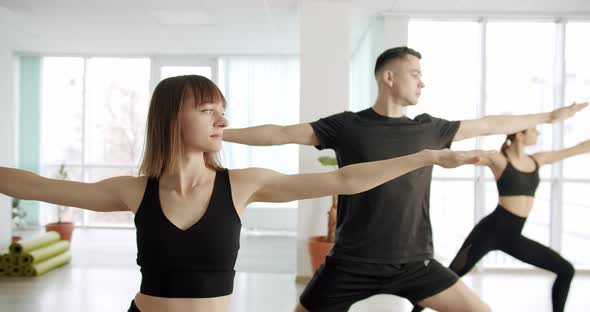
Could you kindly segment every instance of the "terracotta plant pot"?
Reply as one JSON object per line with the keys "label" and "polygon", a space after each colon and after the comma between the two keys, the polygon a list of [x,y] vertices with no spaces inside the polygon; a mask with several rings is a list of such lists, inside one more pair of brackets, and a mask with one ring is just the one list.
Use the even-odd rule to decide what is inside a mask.
{"label": "terracotta plant pot", "polygon": [[338,196],[339,195],[336,194],[332,195],[332,204],[328,212],[328,226],[327,241],[330,242],[334,242],[337,223],[337,218],[338,200]]}
{"label": "terracotta plant pot", "polygon": [[311,236],[308,241],[308,249],[312,266],[312,272],[315,273],[320,265],[324,263],[326,257],[331,250],[334,244],[326,241],[326,236]]}
{"label": "terracotta plant pot", "polygon": [[71,241],[72,236],[74,228],[74,224],[71,222],[63,222],[61,223],[52,223],[46,224],[46,230],[47,232],[51,231],[55,231],[59,233],[62,241],[63,240]]}

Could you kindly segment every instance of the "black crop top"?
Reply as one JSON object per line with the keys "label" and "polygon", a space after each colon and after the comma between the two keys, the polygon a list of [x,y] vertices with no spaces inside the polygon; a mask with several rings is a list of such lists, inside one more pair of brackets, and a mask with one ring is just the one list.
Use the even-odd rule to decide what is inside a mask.
{"label": "black crop top", "polygon": [[185,230],[181,230],[168,220],[162,211],[159,194],[159,179],[152,177],[148,178],[145,193],[134,219],[137,236],[137,263],[141,269],[142,278],[140,292],[147,295],[171,298],[202,298],[223,296],[233,293],[234,268],[239,248],[241,222],[232,202],[228,171],[225,169],[216,173],[213,190],[207,210],[199,221]]}
{"label": "black crop top", "polygon": [[510,161],[507,158],[507,165],[500,177],[496,182],[499,194],[499,196],[518,196],[522,195],[527,196],[534,196],[537,188],[540,182],[539,171],[539,166],[535,159],[531,157],[535,164],[535,170],[531,172],[526,172],[520,171],[513,167]]}

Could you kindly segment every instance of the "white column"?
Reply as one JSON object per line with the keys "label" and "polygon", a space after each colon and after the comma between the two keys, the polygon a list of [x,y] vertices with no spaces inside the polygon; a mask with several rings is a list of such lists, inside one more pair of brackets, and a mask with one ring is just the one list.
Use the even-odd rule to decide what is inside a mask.
{"label": "white column", "polygon": [[408,46],[408,28],[409,16],[387,15],[384,18],[384,48],[387,49],[400,46]]}
{"label": "white column", "polygon": [[378,56],[387,48],[391,47],[385,44],[385,18],[381,16],[377,16],[371,25],[369,32],[371,44],[371,53],[370,74],[367,78],[370,82],[370,93],[369,91],[370,99],[366,99],[370,102],[367,104],[372,105],[374,101],[378,95],[378,89],[377,84],[375,80],[374,73],[374,67]]}
{"label": "white column", "polygon": [[[552,170],[550,217],[550,246],[555,250],[559,252],[562,248],[563,210],[563,162],[556,162],[551,166]],[[565,66],[566,40],[566,26],[565,22],[561,21],[557,24],[557,29],[555,49],[555,54],[558,60],[555,64],[554,69],[554,77],[556,86],[554,96],[554,108],[562,107],[565,102],[566,67]],[[553,126],[553,150],[564,149],[564,123],[559,123]]]}
{"label": "white column", "polygon": [[[348,110],[349,104],[350,46],[350,1],[323,1],[303,0],[301,4],[300,27],[300,61],[301,97],[300,114],[301,122],[310,122],[326,116]],[[312,275],[307,247],[307,238],[313,235],[325,235],[327,228],[327,211],[330,205],[330,198],[326,197],[321,199],[300,201],[298,212],[297,241],[297,268],[296,272],[298,277],[308,277]],[[300,172],[311,172],[324,171],[317,160],[320,155],[313,147],[302,146],[299,153],[300,159],[299,164]],[[330,151],[322,154],[334,154]]]}
{"label": "white column", "polygon": [[[395,47],[404,46],[408,46],[408,39],[409,17],[404,15],[386,15],[384,18],[384,50],[389,49]],[[406,114],[407,108],[403,108],[403,113]]]}
{"label": "white column", "polygon": [[[17,117],[16,102],[13,96],[14,92],[15,67],[12,52],[7,45],[0,40],[0,114],[1,118],[0,127],[0,166],[13,167],[16,165],[16,141]],[[11,201],[9,197],[0,194],[0,248],[6,248],[10,242],[11,232]]]}

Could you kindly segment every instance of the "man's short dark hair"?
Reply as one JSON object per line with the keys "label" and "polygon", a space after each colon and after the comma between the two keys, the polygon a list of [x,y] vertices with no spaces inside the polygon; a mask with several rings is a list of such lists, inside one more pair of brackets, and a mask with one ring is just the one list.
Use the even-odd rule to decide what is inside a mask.
{"label": "man's short dark hair", "polygon": [[376,61],[374,72],[375,76],[386,64],[392,60],[403,58],[407,56],[407,55],[411,55],[415,56],[419,59],[421,59],[421,54],[415,50],[405,46],[399,47],[391,48],[387,50],[380,54]]}

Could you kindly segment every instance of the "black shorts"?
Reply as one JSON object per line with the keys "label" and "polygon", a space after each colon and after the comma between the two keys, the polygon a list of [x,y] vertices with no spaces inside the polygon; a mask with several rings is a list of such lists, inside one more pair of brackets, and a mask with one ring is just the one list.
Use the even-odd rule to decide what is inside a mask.
{"label": "black shorts", "polygon": [[458,280],[458,276],[452,271],[433,259],[403,264],[378,264],[357,262],[327,257],[325,263],[318,269],[300,297],[300,303],[310,312],[347,311],[356,302],[377,294],[390,294],[403,297],[414,303],[438,293],[454,285]]}

